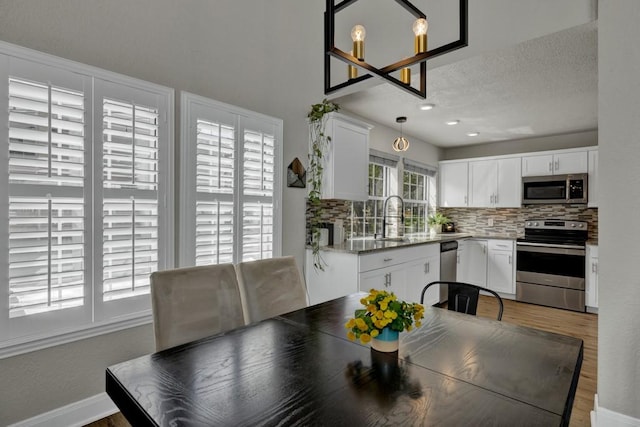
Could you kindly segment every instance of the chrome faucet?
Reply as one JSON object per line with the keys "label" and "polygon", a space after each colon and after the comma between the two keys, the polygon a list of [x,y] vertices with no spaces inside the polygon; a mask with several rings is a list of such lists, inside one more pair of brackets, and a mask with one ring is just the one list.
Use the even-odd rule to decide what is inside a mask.
{"label": "chrome faucet", "polygon": [[[387,212],[387,206],[390,199],[396,198],[400,201],[400,205],[399,209],[400,211],[400,215],[394,215],[395,218],[400,218],[400,224],[404,225],[404,202],[401,196],[393,195],[386,198],[384,202],[383,209],[382,233],[382,239],[386,238]],[[400,230],[400,228],[397,229]]]}

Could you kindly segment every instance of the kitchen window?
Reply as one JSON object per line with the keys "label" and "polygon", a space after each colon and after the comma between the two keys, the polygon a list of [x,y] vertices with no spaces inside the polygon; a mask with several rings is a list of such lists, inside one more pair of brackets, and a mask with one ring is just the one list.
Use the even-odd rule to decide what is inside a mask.
{"label": "kitchen window", "polygon": [[403,189],[402,196],[404,200],[404,214],[405,218],[404,229],[404,234],[417,233],[423,233],[427,231],[427,220],[428,216],[435,212],[435,202],[436,198],[435,189],[435,169],[407,159],[403,159]]}
{"label": "kitchen window", "polygon": [[281,252],[280,232],[281,226],[280,202],[281,198],[280,178],[281,172],[282,121],[277,119],[188,93],[183,93],[181,102],[182,116],[181,172],[180,247],[180,265],[186,266],[241,262],[279,256]]}
{"label": "kitchen window", "polygon": [[0,97],[5,103],[0,112],[1,130],[7,142],[0,155],[0,161],[8,173],[0,175],[0,219],[4,241],[0,243],[0,257],[4,274],[0,287],[7,298],[0,308],[0,356],[7,356],[150,321],[149,272],[172,266],[172,201],[169,156],[172,151],[171,124],[173,90],[6,44],[1,44],[0,51]]}
{"label": "kitchen window", "polygon": [[397,156],[393,156],[386,153],[370,150],[368,174],[369,192],[369,197],[367,202],[353,202],[352,207],[353,216],[352,219],[352,235],[356,237],[360,236],[364,237],[377,235],[382,233],[383,209],[385,199],[390,195],[394,193],[397,181],[397,166],[398,160]]}

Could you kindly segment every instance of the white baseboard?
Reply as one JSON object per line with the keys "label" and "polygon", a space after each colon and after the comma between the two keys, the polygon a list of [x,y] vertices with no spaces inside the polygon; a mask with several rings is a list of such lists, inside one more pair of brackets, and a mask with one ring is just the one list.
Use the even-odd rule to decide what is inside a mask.
{"label": "white baseboard", "polygon": [[599,406],[597,393],[594,400],[594,410],[590,412],[591,423],[592,427],[640,427],[640,419],[635,418],[609,410]]}
{"label": "white baseboard", "polygon": [[118,409],[105,392],[99,394],[47,412],[9,426],[10,427],[50,427],[54,426],[75,427],[80,427],[118,412]]}

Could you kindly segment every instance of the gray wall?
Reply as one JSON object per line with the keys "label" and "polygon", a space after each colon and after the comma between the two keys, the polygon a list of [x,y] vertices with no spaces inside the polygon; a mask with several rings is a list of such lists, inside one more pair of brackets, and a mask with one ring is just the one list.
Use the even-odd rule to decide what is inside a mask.
{"label": "gray wall", "polygon": [[600,191],[599,270],[598,392],[600,406],[640,420],[640,222],[637,215],[640,210],[640,81],[638,74],[640,67],[640,47],[637,42],[640,36],[637,20],[640,15],[640,3],[636,0],[599,0],[598,62],[599,81],[599,187]]}
{"label": "gray wall", "polygon": [[598,145],[598,134],[597,130],[534,138],[516,140],[497,142],[485,144],[464,146],[445,149],[443,155],[443,160],[448,160],[513,154],[531,152],[550,150],[574,148]]}

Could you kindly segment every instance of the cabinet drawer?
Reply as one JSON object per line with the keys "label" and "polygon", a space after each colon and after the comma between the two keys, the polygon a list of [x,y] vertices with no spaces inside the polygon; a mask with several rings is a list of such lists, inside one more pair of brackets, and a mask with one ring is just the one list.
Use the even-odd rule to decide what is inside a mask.
{"label": "cabinet drawer", "polygon": [[494,250],[513,251],[513,241],[509,240],[489,240],[488,244],[489,250]]}
{"label": "cabinet drawer", "polygon": [[419,245],[405,248],[393,249],[361,255],[359,257],[359,272],[363,272],[387,267],[426,257],[428,252],[427,248],[433,245]]}

